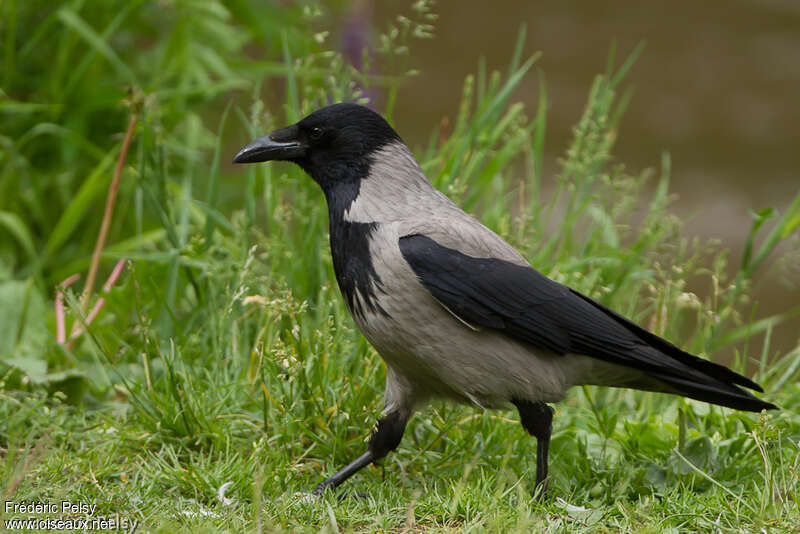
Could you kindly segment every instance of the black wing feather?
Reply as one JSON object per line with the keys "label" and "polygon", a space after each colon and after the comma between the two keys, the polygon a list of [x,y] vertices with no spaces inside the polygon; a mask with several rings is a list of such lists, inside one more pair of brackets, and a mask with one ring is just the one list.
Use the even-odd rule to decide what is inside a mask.
{"label": "black wing feather", "polygon": [[775,406],[758,399],[735,385],[762,391],[757,384],[725,367],[691,355],[593,300],[563,285],[553,281],[531,268],[495,258],[475,258],[439,244],[427,236],[415,234],[399,238],[401,253],[426,289],[440,302],[458,316],[472,324],[503,331],[515,338],[560,355],[571,353],[589,356],[640,370],[668,384],[684,395],[710,402],[745,410],[757,411]]}

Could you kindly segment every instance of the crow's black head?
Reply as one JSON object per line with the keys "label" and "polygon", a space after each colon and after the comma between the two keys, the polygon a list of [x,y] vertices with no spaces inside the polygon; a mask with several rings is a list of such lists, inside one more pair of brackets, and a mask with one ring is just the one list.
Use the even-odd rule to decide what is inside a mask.
{"label": "crow's black head", "polygon": [[339,103],[317,110],[295,124],[275,131],[248,144],[234,158],[234,163],[248,163],[277,160],[292,161],[308,172],[325,190],[339,183],[364,178],[369,169],[371,158],[375,151],[392,142],[400,140],[399,136],[379,114],[363,106],[349,103]]}

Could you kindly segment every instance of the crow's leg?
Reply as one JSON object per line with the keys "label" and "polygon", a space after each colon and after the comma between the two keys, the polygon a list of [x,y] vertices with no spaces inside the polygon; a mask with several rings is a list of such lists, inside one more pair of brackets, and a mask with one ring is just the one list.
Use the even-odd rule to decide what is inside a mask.
{"label": "crow's leg", "polygon": [[516,399],[511,402],[516,406],[520,415],[522,425],[526,431],[537,439],[537,457],[536,486],[538,490],[538,499],[542,500],[547,492],[548,458],[549,446],[552,430],[553,409],[544,403]]}
{"label": "crow's leg", "polygon": [[355,460],[339,471],[318,485],[313,491],[313,495],[320,495],[328,488],[336,488],[354,474],[364,467],[383,458],[390,452],[396,449],[402,438],[410,414],[402,409],[390,413],[379,419],[376,430],[372,435],[367,451]]}

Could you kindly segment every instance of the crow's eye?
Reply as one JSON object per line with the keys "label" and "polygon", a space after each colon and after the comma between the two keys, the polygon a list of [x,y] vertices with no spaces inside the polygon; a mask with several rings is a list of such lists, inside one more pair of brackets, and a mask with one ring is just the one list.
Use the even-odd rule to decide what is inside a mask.
{"label": "crow's eye", "polygon": [[320,139],[322,136],[323,132],[321,128],[317,127],[313,127],[310,131],[310,137],[315,140]]}

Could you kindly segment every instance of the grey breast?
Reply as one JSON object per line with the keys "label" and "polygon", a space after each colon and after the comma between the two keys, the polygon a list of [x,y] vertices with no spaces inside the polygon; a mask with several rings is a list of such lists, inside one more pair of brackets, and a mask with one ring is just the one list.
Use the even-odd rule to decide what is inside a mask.
{"label": "grey breast", "polygon": [[433,298],[421,284],[400,253],[398,242],[404,235],[423,234],[446,246],[476,257],[494,257],[527,266],[525,259],[499,236],[467,214],[432,186],[405,145],[396,143],[383,148],[373,164],[368,178],[362,181],[359,194],[345,214],[347,221],[377,223],[368,241],[374,268],[380,279],[380,290],[376,291],[378,303],[385,314],[372,312],[356,318],[358,326],[394,372],[408,378],[418,396],[441,395],[486,406],[501,405],[514,396],[540,400],[560,400],[570,381],[570,369],[576,368],[561,357],[538,351],[496,332],[480,329],[458,317]]}

